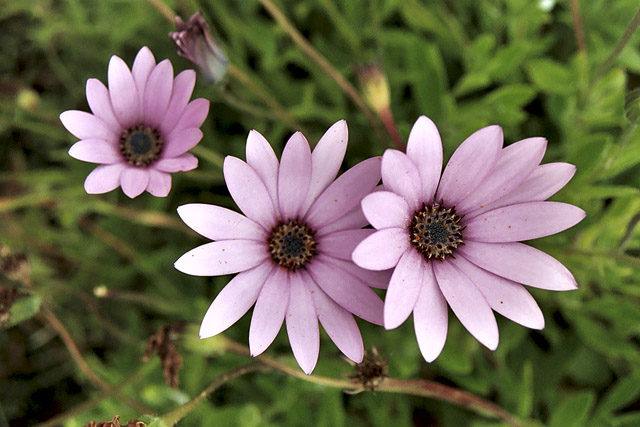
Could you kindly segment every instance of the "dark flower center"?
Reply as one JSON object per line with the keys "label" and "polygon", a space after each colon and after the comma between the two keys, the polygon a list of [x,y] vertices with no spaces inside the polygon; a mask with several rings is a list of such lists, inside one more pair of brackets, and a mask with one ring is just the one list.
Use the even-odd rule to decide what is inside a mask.
{"label": "dark flower center", "polygon": [[456,215],[455,211],[455,207],[449,208],[435,203],[429,206],[423,205],[421,210],[415,212],[409,227],[411,243],[424,257],[428,261],[434,258],[442,261],[448,256],[450,256],[459,245],[463,244],[462,237],[462,232],[464,228],[460,226],[461,216]]}
{"label": "dark flower center", "polygon": [[294,271],[309,262],[316,253],[316,244],[314,238],[315,231],[314,231],[299,220],[293,220],[286,223],[280,223],[273,228],[267,241],[272,259],[283,268]]}
{"label": "dark flower center", "polygon": [[148,126],[142,125],[136,125],[124,131],[121,136],[119,147],[120,152],[129,164],[140,167],[148,166],[157,160],[161,154],[164,142],[157,130]]}

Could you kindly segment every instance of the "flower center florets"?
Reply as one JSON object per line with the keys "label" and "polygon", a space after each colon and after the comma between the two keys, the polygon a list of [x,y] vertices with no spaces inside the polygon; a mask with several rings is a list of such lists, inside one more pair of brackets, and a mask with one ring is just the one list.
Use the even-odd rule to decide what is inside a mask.
{"label": "flower center florets", "polygon": [[272,259],[283,268],[294,271],[309,262],[316,253],[316,243],[314,239],[315,231],[298,220],[293,220],[288,222],[278,224],[273,228],[267,241]]}
{"label": "flower center florets", "polygon": [[464,228],[460,224],[462,217],[455,214],[455,207],[449,208],[435,203],[429,206],[425,205],[419,211],[415,212],[409,227],[411,243],[424,257],[428,261],[434,258],[441,261],[453,253],[458,246],[463,243],[462,238],[462,232]]}
{"label": "flower center florets", "polygon": [[161,154],[164,142],[158,130],[145,125],[135,125],[123,132],[120,139],[119,148],[120,152],[128,163],[134,166],[148,166],[157,160]]}

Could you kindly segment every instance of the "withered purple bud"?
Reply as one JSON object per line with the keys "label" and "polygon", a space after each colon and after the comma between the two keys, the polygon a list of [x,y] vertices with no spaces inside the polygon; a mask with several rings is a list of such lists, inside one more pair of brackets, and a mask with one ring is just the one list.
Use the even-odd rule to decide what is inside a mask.
{"label": "withered purple bud", "polygon": [[175,19],[176,27],[177,31],[168,33],[178,47],[178,54],[186,58],[198,66],[207,80],[214,82],[219,82],[225,76],[228,64],[228,60],[225,55],[222,49],[216,41],[211,33],[207,23],[199,11],[192,15],[186,24],[178,15]]}

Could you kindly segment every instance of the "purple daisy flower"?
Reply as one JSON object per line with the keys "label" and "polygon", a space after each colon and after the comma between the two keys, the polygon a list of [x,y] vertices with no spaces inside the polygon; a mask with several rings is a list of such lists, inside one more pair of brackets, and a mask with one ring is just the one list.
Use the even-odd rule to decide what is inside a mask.
{"label": "purple daisy flower", "polygon": [[364,214],[377,231],[359,244],[352,254],[354,262],[361,267],[372,270],[382,270],[395,267],[389,283],[384,306],[384,325],[386,329],[397,328],[413,311],[415,332],[423,357],[431,363],[440,353],[446,340],[448,324],[447,303],[466,329],[481,343],[493,351],[498,345],[499,333],[493,310],[528,328],[543,329],[544,318],[535,300],[522,285],[558,291],[577,289],[577,284],[572,275],[560,262],[543,252],[518,242],[558,233],[576,224],[586,216],[584,210],[568,204],[544,201],[563,187],[573,177],[575,166],[564,163],[539,164],[546,149],[545,138],[530,138],[514,143],[503,149],[503,133],[499,126],[489,126],[476,132],[466,139],[454,153],[440,178],[443,157],[440,135],[433,122],[423,115],[417,120],[409,136],[406,153],[388,149],[383,156],[381,173],[385,190],[370,194],[361,201]]}
{"label": "purple daisy flower", "polygon": [[68,154],[79,160],[101,164],[87,176],[84,186],[88,194],[98,194],[108,192],[120,186],[127,196],[134,198],[146,190],[154,196],[166,197],[171,187],[171,172],[192,170],[197,167],[197,158],[186,152],[196,145],[204,136],[200,128],[208,114],[209,100],[197,99],[189,102],[195,83],[195,71],[186,69],[174,78],[172,64],[168,59],[157,64],[152,53],[147,47],[143,47],[136,56],[131,71],[121,58],[112,55],[108,69],[109,90],[98,79],[88,79],[86,87],[87,101],[93,114],[77,110],[65,111],[59,117],[66,129],[81,140],[71,147]]}
{"label": "purple daisy flower", "polygon": [[369,286],[385,288],[390,274],[364,270],[352,263],[351,254],[356,245],[376,230],[360,228],[369,223],[359,207],[362,198],[374,190],[380,179],[380,157],[368,159],[354,166],[334,181],[345,154],[348,136],[346,121],[339,121],[326,132],[312,152],[305,137],[299,132],[291,136],[284,149],[280,163],[266,139],[256,131],[249,132],[246,149],[247,163],[231,155],[225,158],[223,170],[227,186],[232,197],[245,216],[225,208],[202,204],[191,204],[178,207],[178,213],[187,225],[200,234],[215,241],[196,248],[185,254],[174,265],[184,273],[199,276],[214,276],[238,273],[218,295],[205,315],[200,330],[200,338],[208,338],[226,330],[248,311],[255,302],[249,334],[250,353],[254,356],[261,354],[274,340],[285,318],[288,335],[294,356],[305,373],[309,374],[315,367],[319,352],[319,321],[339,349],[350,359],[360,363],[363,356],[363,345],[360,331],[351,313],[376,324],[382,324],[383,302]]}

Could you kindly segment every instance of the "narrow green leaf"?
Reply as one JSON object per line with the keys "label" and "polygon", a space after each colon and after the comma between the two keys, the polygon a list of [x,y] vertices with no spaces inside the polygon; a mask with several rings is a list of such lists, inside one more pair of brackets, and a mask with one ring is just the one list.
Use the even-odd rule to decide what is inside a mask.
{"label": "narrow green leaf", "polygon": [[602,403],[597,407],[595,417],[603,417],[608,416],[615,411],[624,407],[631,403],[635,402],[640,394],[640,371],[637,371],[617,381],[613,387],[607,392],[602,400]]}
{"label": "narrow green leaf", "polygon": [[594,403],[595,397],[593,393],[589,391],[575,394],[561,402],[558,406],[556,406],[551,416],[549,427],[579,427],[584,426],[590,411]]}
{"label": "narrow green leaf", "polygon": [[535,59],[528,63],[526,68],[529,76],[533,82],[543,91],[551,94],[562,95],[570,95],[575,89],[573,82],[573,77],[569,69],[564,65],[549,59]]}
{"label": "narrow green leaf", "polygon": [[16,299],[10,310],[10,316],[8,321],[5,325],[6,328],[14,326],[32,317],[39,311],[42,300],[40,296],[35,295]]}

